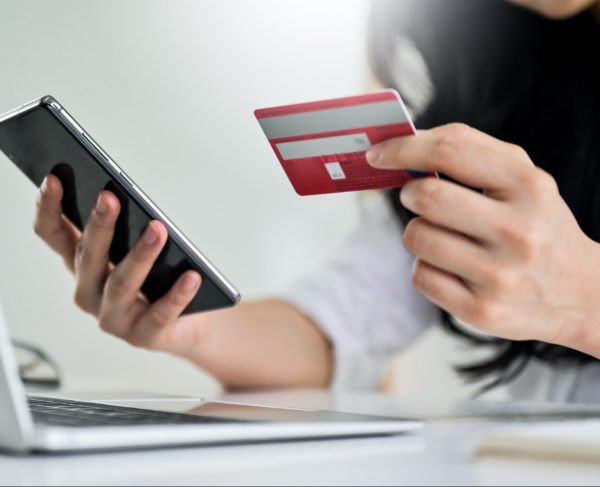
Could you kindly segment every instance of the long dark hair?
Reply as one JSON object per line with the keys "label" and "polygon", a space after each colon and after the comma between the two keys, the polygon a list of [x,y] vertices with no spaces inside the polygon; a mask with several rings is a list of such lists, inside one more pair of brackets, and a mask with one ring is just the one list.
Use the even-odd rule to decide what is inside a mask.
{"label": "long dark hair", "polygon": [[[421,80],[421,94],[429,90],[431,99],[418,115],[416,126],[425,128],[457,121],[466,123],[500,139],[517,144],[526,149],[534,162],[556,177],[562,196],[570,207],[584,232],[594,240],[600,241],[600,27],[592,12],[588,11],[564,21],[552,21],[499,0],[480,2],[469,0],[375,0],[372,7],[370,34],[370,57],[375,72],[385,85],[402,89],[406,84],[403,76],[412,76],[399,59],[398,47],[403,39],[408,39],[422,57],[429,72],[428,81]],[[475,344],[492,347],[493,352],[489,359],[456,368],[469,380],[487,379],[484,390],[509,382],[521,373],[532,359],[554,364],[573,365],[596,360],[589,356],[563,347],[535,341],[513,341],[475,335],[458,326],[446,312],[441,311],[443,327]],[[388,193],[390,204],[405,225],[413,216],[399,201],[399,189]]]}

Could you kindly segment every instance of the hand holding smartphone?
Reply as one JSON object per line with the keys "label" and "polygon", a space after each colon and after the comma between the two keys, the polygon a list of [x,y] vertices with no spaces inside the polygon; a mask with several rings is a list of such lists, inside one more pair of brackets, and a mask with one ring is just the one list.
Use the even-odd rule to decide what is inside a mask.
{"label": "hand holding smartphone", "polygon": [[[69,222],[81,231],[85,229],[89,217],[102,201],[99,195],[107,191],[116,197],[112,204],[120,207],[114,226],[114,234],[108,252],[110,262],[115,265],[127,260],[132,251],[143,252],[143,239],[164,239],[164,246],[140,283],[142,291],[151,304],[166,295],[183,274],[192,269],[202,276],[202,285],[183,313],[203,311],[232,306],[240,300],[240,294],[143,192],[54,98],[45,96],[0,116],[0,150],[38,187],[47,175],[53,175],[53,183],[62,186],[62,212]],[[111,195],[105,195],[105,204],[111,204]],[[163,224],[151,226],[154,219]]]}

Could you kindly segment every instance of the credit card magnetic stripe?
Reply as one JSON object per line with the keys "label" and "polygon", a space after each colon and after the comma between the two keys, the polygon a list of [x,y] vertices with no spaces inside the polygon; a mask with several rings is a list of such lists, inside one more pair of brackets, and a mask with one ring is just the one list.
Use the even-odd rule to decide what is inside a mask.
{"label": "credit card magnetic stripe", "polygon": [[281,116],[262,116],[257,112],[258,122],[269,140],[313,134],[356,129],[372,126],[378,126],[404,124],[411,124],[410,119],[403,105],[395,99],[388,101],[383,101],[375,103],[368,103],[344,107],[318,110]]}

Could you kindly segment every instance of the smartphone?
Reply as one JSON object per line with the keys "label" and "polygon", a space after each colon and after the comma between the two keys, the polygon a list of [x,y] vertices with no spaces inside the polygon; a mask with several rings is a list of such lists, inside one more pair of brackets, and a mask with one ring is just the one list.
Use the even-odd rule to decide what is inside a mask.
{"label": "smartphone", "polygon": [[0,115],[0,150],[38,187],[47,174],[53,174],[62,182],[64,193],[62,204],[64,216],[82,231],[100,192],[106,190],[113,192],[120,201],[121,211],[116,223],[115,234],[109,253],[110,261],[117,265],[128,253],[151,220],[160,220],[166,227],[169,235],[166,245],[156,261],[141,289],[150,302],[154,302],[166,293],[186,270],[195,270],[201,274],[203,282],[197,294],[186,309],[185,313],[206,311],[235,305],[240,299],[240,294],[235,288],[175,226],[158,207],[107,154],[75,120],[53,96],[45,96]]}

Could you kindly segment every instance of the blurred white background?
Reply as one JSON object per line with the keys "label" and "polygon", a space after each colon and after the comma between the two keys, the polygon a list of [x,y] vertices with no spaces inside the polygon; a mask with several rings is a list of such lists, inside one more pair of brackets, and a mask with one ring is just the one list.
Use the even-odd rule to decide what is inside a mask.
{"label": "blurred white background", "polygon": [[[150,0],[54,1],[0,0],[0,113],[46,93],[54,95],[242,292],[245,299],[268,295],[316,266],[338,245],[355,222],[358,204],[356,194],[301,198],[294,193],[253,117],[254,108],[364,92],[370,78],[366,56],[365,36],[368,5],[364,0],[243,0],[162,1]],[[34,236],[31,227],[35,195],[34,187],[0,154],[0,218],[3,224],[0,242],[0,295],[12,335],[42,345],[63,366],[67,387],[78,389],[129,389],[200,394],[217,394],[220,386],[206,374],[175,358],[134,349],[99,331],[93,319],[78,311],[72,302],[73,282],[59,260]],[[452,345],[434,331],[403,360],[397,386],[400,392],[452,396],[463,394],[450,368]]]}

